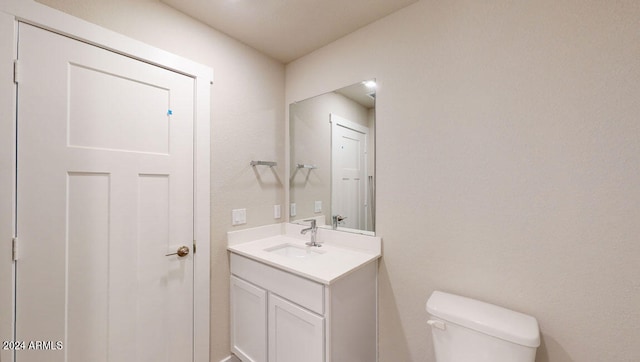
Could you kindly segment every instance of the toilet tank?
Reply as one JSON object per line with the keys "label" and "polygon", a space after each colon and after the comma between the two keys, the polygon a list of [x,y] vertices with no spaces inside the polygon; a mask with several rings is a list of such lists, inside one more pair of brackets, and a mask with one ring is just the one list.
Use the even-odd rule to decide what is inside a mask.
{"label": "toilet tank", "polygon": [[428,322],[432,329],[432,334],[436,358],[436,362],[534,362],[537,348],[540,343],[539,330],[537,321],[534,317],[494,305],[468,298],[438,291],[434,291],[427,302],[426,308],[431,317]]}

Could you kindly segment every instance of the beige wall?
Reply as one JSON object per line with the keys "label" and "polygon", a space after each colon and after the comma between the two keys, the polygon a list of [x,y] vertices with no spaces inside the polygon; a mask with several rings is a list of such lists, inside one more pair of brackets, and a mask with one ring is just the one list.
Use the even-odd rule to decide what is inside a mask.
{"label": "beige wall", "polygon": [[543,341],[536,360],[560,362],[640,361],[640,147],[640,1],[476,1],[421,1],[286,66],[286,103],[374,77],[380,85],[377,94],[377,230],[385,246],[380,271],[380,354],[382,362],[433,361],[425,304],[430,293],[437,289],[477,298],[535,315],[541,326]]}
{"label": "beige wall", "polygon": [[[214,83],[212,87],[212,146],[212,182],[211,186],[212,218],[211,260],[212,264],[211,319],[211,360],[217,362],[229,355],[228,281],[229,277],[226,247],[226,231],[239,228],[231,226],[231,209],[246,208],[248,221],[242,228],[273,223],[273,204],[284,204],[284,183],[288,179],[284,174],[284,65],[154,0],[38,0],[42,3],[157,47],[206,65],[214,69]],[[252,160],[278,161],[278,166],[272,170],[267,167],[251,168],[248,163]]]}

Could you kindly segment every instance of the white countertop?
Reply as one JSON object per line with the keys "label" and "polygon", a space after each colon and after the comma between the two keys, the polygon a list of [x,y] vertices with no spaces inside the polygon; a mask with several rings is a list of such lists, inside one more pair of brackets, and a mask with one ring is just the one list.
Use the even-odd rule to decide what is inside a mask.
{"label": "white countertop", "polygon": [[[323,229],[318,229],[317,241],[322,243],[321,247],[306,247],[305,242],[309,241],[309,233],[305,236],[298,233],[304,226],[285,223],[256,228],[230,232],[228,233],[229,251],[327,285],[368,263],[377,259],[381,256],[381,239],[378,237],[352,234]],[[281,255],[265,250],[282,244],[290,244],[315,251],[321,254],[310,258],[294,258]]]}

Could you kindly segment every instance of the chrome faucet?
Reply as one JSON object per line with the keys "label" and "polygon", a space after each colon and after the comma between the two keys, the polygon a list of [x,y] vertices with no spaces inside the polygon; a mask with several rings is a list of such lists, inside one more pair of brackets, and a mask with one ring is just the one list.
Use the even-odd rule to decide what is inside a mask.
{"label": "chrome faucet", "polygon": [[311,234],[310,241],[305,243],[308,246],[321,247],[322,245],[316,241],[317,232],[316,221],[315,219],[311,219],[307,220],[303,220],[306,222],[310,222],[310,227],[308,228],[303,229],[300,233],[304,235],[305,234],[309,231],[311,231]]}

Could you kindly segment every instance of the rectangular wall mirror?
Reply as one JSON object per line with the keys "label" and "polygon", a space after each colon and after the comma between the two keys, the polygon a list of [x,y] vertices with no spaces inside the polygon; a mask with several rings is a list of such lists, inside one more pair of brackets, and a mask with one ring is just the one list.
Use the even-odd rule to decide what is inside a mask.
{"label": "rectangular wall mirror", "polygon": [[373,235],[375,230],[375,108],[376,84],[374,80],[367,80],[340,89],[291,104],[289,109],[290,119],[290,185],[289,189],[290,201],[290,222],[298,222],[312,218],[318,220],[318,225],[339,230]]}

